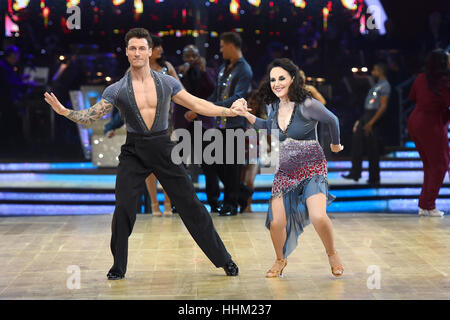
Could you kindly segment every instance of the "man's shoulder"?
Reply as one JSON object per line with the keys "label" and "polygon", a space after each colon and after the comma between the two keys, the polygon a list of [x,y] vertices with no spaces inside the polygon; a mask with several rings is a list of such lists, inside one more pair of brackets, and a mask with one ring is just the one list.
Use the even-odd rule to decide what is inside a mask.
{"label": "man's shoulder", "polygon": [[108,85],[107,88],[112,87],[117,87],[122,85],[125,80],[126,82],[126,73],[125,75],[121,77],[121,78],[114,82]]}
{"label": "man's shoulder", "polygon": [[386,89],[391,89],[391,85],[388,80],[384,80],[381,84],[381,86],[385,88]]}
{"label": "man's shoulder", "polygon": [[253,74],[253,73],[252,69],[250,65],[243,56],[241,60],[242,62],[242,71],[249,74]]}
{"label": "man's shoulder", "polygon": [[117,81],[107,86],[103,92],[103,98],[111,102],[115,101],[120,89],[126,78],[125,76],[123,77]]}
{"label": "man's shoulder", "polygon": [[155,72],[154,75],[160,79],[163,83],[168,84],[175,82],[173,81],[178,81],[177,79],[172,76],[171,75],[157,72]]}

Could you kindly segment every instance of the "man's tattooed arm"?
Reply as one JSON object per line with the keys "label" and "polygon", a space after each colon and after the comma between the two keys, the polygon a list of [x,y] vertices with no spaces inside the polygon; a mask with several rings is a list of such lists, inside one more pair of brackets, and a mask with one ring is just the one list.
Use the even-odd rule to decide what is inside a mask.
{"label": "man's tattooed arm", "polygon": [[114,106],[105,99],[101,99],[100,101],[90,108],[85,110],[79,111],[70,110],[70,112],[65,116],[69,119],[77,123],[85,125],[89,125],[91,124],[111,111]]}

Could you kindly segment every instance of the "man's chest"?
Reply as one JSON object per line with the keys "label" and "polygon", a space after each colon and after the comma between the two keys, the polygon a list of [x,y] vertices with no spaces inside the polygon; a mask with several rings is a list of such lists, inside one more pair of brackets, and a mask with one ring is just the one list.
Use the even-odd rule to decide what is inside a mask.
{"label": "man's chest", "polygon": [[146,81],[142,82],[138,81],[133,81],[132,83],[134,96],[135,96],[136,103],[139,109],[155,109],[157,105],[157,94],[155,85],[153,81]]}

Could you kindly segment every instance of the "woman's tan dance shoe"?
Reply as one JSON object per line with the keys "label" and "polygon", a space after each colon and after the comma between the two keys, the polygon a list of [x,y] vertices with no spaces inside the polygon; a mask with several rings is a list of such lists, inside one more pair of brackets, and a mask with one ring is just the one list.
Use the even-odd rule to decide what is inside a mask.
{"label": "woman's tan dance shoe", "polygon": [[154,216],[162,216],[162,214],[159,208],[159,204],[157,203],[153,203],[151,204],[152,214]]}
{"label": "woman's tan dance shoe", "polygon": [[[342,265],[337,265],[339,266],[331,266],[331,270],[332,274],[336,277],[339,277],[343,275],[344,269]],[[333,251],[335,252],[329,253],[327,252],[328,257],[330,257],[334,256],[337,252],[338,251]]]}
{"label": "woman's tan dance shoe", "polygon": [[281,277],[282,277],[282,275],[283,271],[287,264],[287,259],[277,259],[273,266],[272,267],[266,274],[266,278]]}

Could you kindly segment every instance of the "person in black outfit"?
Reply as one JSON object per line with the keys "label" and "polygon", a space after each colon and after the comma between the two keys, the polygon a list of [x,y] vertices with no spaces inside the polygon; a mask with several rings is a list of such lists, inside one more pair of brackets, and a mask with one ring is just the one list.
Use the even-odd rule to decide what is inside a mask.
{"label": "person in black outfit", "polygon": [[219,115],[232,117],[238,114],[232,109],[215,106],[211,103],[189,94],[175,78],[156,72],[150,68],[149,57],[152,53],[152,40],[148,31],[142,28],[134,28],[125,35],[126,53],[131,67],[122,78],[105,89],[101,100],[89,109],[78,111],[69,110],[60,103],[54,94],[45,93],[45,99],[51,106],[55,112],[77,123],[88,125],[110,112],[114,106],[118,108],[126,123],[127,138],[119,156],[115,190],[116,200],[111,229],[112,233],[110,245],[114,263],[107,275],[109,280],[119,280],[124,278],[127,270],[128,250],[128,239],[132,232],[136,219],[136,206],[141,193],[142,184],[149,173],[154,173],[170,197],[187,229],[205,254],[216,267],[222,267],[228,276],[237,276],[239,271],[218,234],[208,212],[199,199],[184,167],[173,162],[171,154],[175,144],[170,140],[168,132],[168,122],[170,105],[172,100],[198,113],[209,116]]}
{"label": "person in black outfit", "polygon": [[379,165],[381,144],[380,137],[380,120],[387,108],[391,90],[391,86],[387,79],[387,66],[383,63],[377,63],[372,70],[372,76],[378,79],[377,83],[370,89],[366,97],[364,107],[364,112],[361,118],[355,122],[353,129],[352,146],[352,150],[351,154],[352,160],[352,167],[349,174],[341,176],[346,179],[352,179],[356,181],[360,179],[362,171],[363,149],[367,150],[369,162],[369,177],[368,184],[375,186],[379,185],[380,181],[380,170]]}
{"label": "person in black outfit", "polygon": [[[225,61],[220,67],[216,86],[212,95],[207,99],[217,105],[229,108],[235,100],[242,98],[246,98],[251,88],[251,83],[253,75],[252,69],[243,56],[241,49],[242,45],[242,40],[239,35],[233,32],[224,32],[220,38],[220,51]],[[215,164],[217,174],[224,184],[224,201],[222,206],[219,210],[219,215],[224,216],[236,215],[239,202],[241,206],[241,212],[247,205],[247,200],[252,192],[240,182],[241,172],[243,164],[237,164],[237,149],[246,147],[237,145],[237,138],[233,136],[234,142],[234,150],[226,150],[227,144],[231,145],[231,139],[227,139],[226,130],[246,129],[247,124],[245,118],[239,116],[233,118],[217,117],[215,127],[221,131],[223,138],[224,151],[223,156],[233,151],[235,156],[233,164],[226,164],[225,158],[222,164]],[[216,179],[215,190],[210,191],[213,195],[219,188],[218,179]]]}

